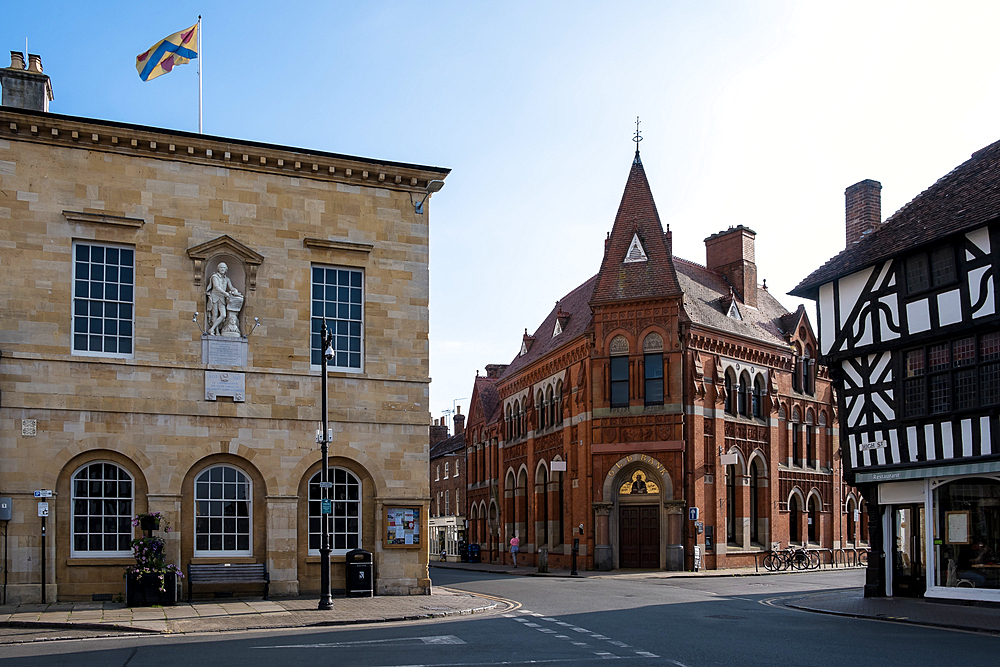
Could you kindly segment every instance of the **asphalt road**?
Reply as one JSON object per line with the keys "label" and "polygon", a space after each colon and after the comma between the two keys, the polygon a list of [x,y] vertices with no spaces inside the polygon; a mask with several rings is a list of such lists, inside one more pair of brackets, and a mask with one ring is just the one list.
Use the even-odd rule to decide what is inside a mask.
{"label": "asphalt road", "polygon": [[0,647],[0,663],[39,666],[240,665],[308,665],[426,667],[497,665],[585,665],[617,659],[625,664],[702,666],[715,665],[889,665],[996,664],[1000,649],[998,637],[801,612],[784,607],[780,600],[813,592],[860,585],[862,575],[858,571],[740,578],[669,579],[634,577],[570,579],[518,577],[432,569],[435,584],[516,600],[521,606],[504,612],[443,620],[325,629],[172,636],[126,637],[44,642]]}

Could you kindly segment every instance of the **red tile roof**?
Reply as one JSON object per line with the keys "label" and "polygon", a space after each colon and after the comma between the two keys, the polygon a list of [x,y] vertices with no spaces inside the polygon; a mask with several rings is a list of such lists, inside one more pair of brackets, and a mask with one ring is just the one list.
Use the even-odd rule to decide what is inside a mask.
{"label": "red tile roof", "polygon": [[[680,290],[675,272],[647,178],[637,151],[631,168],[612,230],[607,243],[593,298],[594,303],[625,299],[656,297],[679,294]],[[647,261],[624,262],[633,238],[637,235],[647,256]]]}

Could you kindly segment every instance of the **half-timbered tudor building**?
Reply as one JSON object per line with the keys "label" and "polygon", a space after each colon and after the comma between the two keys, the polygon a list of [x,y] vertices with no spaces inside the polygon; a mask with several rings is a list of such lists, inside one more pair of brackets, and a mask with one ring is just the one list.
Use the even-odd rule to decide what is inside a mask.
{"label": "half-timbered tudor building", "polygon": [[832,548],[862,536],[846,534],[846,495],[841,483],[832,395],[825,370],[817,364],[816,340],[804,309],[789,314],[757,280],[753,231],[741,225],[706,238],[706,266],[673,257],[670,230],[664,231],[637,151],[598,273],[561,298],[534,333],[525,332],[519,352],[496,380],[477,378],[477,394],[496,389],[498,404],[495,421],[480,424],[474,397],[471,421],[470,457],[491,450],[481,465],[470,465],[470,500],[488,520],[472,535],[508,558],[503,546],[517,534],[523,563],[545,548],[551,567],[569,567],[574,541],[579,540],[580,567],[685,569],[752,565],[755,555],[780,543]]}
{"label": "half-timbered tudor building", "polygon": [[1000,243],[1000,141],[979,151],[882,223],[879,182],[868,180],[847,188],[847,247],[800,283],[792,293],[818,301],[821,353],[836,372],[845,469],[871,505],[872,550],[883,557],[870,559],[866,588],[867,595],[910,595],[1000,601],[1000,424],[1000,316],[997,311],[997,248]]}

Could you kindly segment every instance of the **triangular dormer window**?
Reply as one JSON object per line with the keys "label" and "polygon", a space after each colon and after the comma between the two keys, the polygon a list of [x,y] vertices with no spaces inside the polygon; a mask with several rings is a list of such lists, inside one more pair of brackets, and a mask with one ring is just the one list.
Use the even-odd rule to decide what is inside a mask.
{"label": "triangular dormer window", "polygon": [[552,337],[555,337],[562,333],[563,329],[561,323],[559,319],[557,319],[554,328],[553,332]]}
{"label": "triangular dormer window", "polygon": [[523,356],[527,354],[528,350],[527,342],[523,342],[522,345],[519,355],[519,356]]}
{"label": "triangular dormer window", "polygon": [[735,299],[731,303],[727,315],[731,318],[738,321],[743,321],[739,308],[737,306]]}
{"label": "triangular dormer window", "polygon": [[533,336],[528,335],[526,328],[522,340],[522,346],[520,351],[519,356],[523,356],[527,354],[532,344],[535,340]]}
{"label": "triangular dormer window", "polygon": [[638,237],[637,233],[634,233],[632,240],[623,263],[640,262],[644,262],[648,260],[646,253]]}

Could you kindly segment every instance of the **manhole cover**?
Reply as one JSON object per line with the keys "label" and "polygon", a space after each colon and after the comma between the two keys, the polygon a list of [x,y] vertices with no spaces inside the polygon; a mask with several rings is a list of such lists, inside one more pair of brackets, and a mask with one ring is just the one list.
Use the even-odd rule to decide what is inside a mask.
{"label": "manhole cover", "polygon": [[718,615],[709,615],[708,618],[711,618],[727,620],[736,620],[745,619],[746,617],[731,615],[720,614]]}

